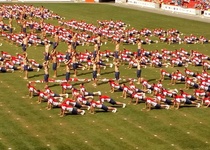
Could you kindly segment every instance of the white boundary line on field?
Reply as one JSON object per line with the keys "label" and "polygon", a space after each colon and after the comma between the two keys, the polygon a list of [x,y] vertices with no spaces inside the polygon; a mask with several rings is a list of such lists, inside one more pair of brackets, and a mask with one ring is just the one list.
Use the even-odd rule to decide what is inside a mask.
{"label": "white boundary line on field", "polygon": [[[87,79],[89,78],[84,79],[74,78],[70,78],[70,80],[68,81],[73,82],[90,82],[93,80],[91,79]],[[64,79],[65,80],[58,79],[49,79],[49,83],[61,83],[68,82]],[[120,78],[119,81],[132,81],[136,82],[138,80],[136,79],[130,78],[124,79]],[[111,80],[115,81],[114,80],[116,79],[110,79],[105,78],[101,79],[96,79],[99,81],[103,82],[107,82]],[[44,80],[36,80],[34,81],[27,81],[30,83],[45,83]]]}

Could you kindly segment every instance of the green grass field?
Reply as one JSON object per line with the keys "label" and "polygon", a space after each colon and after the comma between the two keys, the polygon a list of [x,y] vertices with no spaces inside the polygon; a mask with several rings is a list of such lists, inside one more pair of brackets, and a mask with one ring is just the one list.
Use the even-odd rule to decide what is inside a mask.
{"label": "green grass field", "polygon": [[[128,105],[125,109],[119,108],[117,114],[97,112],[94,116],[88,113],[83,116],[79,116],[69,115],[62,118],[58,116],[60,109],[46,110],[46,103],[36,104],[37,96],[31,99],[25,98],[28,93],[26,85],[27,81],[23,80],[23,72],[16,71],[13,73],[0,73],[0,117],[0,150],[9,149],[20,150],[35,149],[39,150],[50,149],[56,150],[71,149],[85,150],[92,149],[98,150],[109,149],[118,150],[125,149],[156,150],[175,149],[179,150],[186,149],[190,149],[205,150],[210,149],[210,138],[209,134],[210,128],[209,109],[188,107],[183,107],[178,110],[153,110],[149,112],[141,111],[145,104],[133,105]],[[113,6],[103,4],[53,4],[33,4],[38,7],[42,5],[51,10],[68,19],[83,20],[88,23],[96,24],[96,20],[120,20],[138,29],[147,28],[152,29],[160,27],[164,29],[176,28],[185,35],[189,35],[192,33],[197,36],[203,35],[210,40],[209,24],[205,23],[149,13],[135,10],[120,8]],[[178,49],[182,47],[188,50],[197,50],[205,54],[210,55],[210,44],[177,45],[177,44],[168,45],[164,43],[157,43],[159,44],[143,45],[144,49],[151,50],[166,48],[170,50]],[[109,95],[118,101],[128,103],[130,99],[125,100],[120,98],[121,92],[109,93],[110,89],[108,83],[102,83],[94,89],[91,82],[84,85],[90,91],[100,90],[104,93]],[[33,58],[42,64],[44,47],[29,47],[27,50],[29,58]],[[159,77],[159,69],[149,67],[143,70],[143,77],[150,80],[154,84]],[[14,55],[18,52],[21,53],[22,49],[6,41],[1,37],[3,45],[0,49],[8,52]],[[124,66],[121,66],[121,77],[126,78],[130,77],[135,78],[136,74],[136,69],[126,70]],[[42,80],[44,71],[37,72],[29,72],[29,80]],[[102,70],[102,77],[110,78],[114,78],[113,69],[108,68],[106,71]],[[79,70],[79,78],[92,78],[91,71],[83,71]],[[49,84],[54,92],[61,93],[61,88],[58,84]],[[65,67],[60,67],[58,73],[58,79],[64,79]],[[165,87],[174,88],[183,88],[185,84],[179,84],[172,87],[168,87],[169,80],[165,80],[163,83]],[[61,43],[56,50],[64,52],[67,48],[66,44]],[[107,49],[114,50],[114,45],[110,43],[100,48],[103,50]],[[136,52],[136,45],[120,45],[131,50]],[[85,49],[92,50],[93,46],[79,46],[77,50],[82,51]],[[42,89],[45,85],[37,82],[36,87]],[[191,67],[192,70],[201,71],[201,67]],[[53,24],[57,24],[57,20],[47,20]],[[178,68],[169,68],[166,69],[171,72]],[[75,82],[74,86],[78,87],[78,83]],[[182,72],[184,68],[179,68]]]}

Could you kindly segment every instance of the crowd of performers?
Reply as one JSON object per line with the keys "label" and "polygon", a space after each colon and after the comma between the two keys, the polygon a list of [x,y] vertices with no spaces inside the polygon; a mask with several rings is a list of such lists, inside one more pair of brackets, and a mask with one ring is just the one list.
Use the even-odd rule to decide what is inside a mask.
{"label": "crowd of performers", "polygon": [[[98,20],[97,23],[99,25],[89,24],[83,21],[71,20],[65,20],[65,18],[43,7],[35,7],[32,5],[0,5],[0,23],[1,35],[9,41],[14,43],[17,45],[22,45],[26,33],[28,33],[27,38],[30,45],[44,45],[45,41],[51,43],[47,35],[55,36],[53,35],[58,34],[60,40],[67,42],[74,42],[78,45],[85,45],[94,44],[95,39],[98,35],[104,37],[104,44],[106,44],[108,40],[114,41],[119,41],[122,43],[135,44],[138,39],[141,38],[140,41],[143,44],[149,44],[161,42],[165,42],[169,44],[176,43],[184,43],[191,44],[202,43],[207,43],[210,41],[203,36],[185,35],[176,29],[171,29],[165,30],[161,28],[152,29],[145,28],[138,30],[125,23],[120,20],[119,21],[107,20]],[[48,19],[57,19],[60,26],[56,26],[44,21]],[[12,33],[16,29],[13,25],[15,19],[20,27],[21,31],[20,33]],[[6,19],[9,20],[7,25],[4,21]],[[77,32],[76,36],[74,31],[78,31]]]}
{"label": "crowd of performers", "polygon": [[[126,55],[130,55],[133,61],[120,59],[120,61],[115,58],[115,54],[113,52],[113,56],[108,57],[108,61],[113,58],[118,61],[119,61],[118,65],[128,64],[128,68],[137,68],[137,79],[130,79],[129,85],[118,83],[120,82],[119,77],[112,80],[105,79],[101,82],[108,82],[111,88],[110,90],[111,94],[117,90],[122,92],[122,98],[126,99],[127,97],[131,98],[128,104],[134,103],[136,105],[140,102],[145,102],[147,111],[153,108],[158,108],[156,109],[164,108],[169,109],[170,107],[174,107],[178,109],[185,104],[189,105],[190,104],[196,107],[200,107],[202,105],[209,107],[210,103],[209,99],[210,85],[209,75],[207,71],[209,68],[209,62],[208,64],[209,57],[203,54],[196,51],[187,52],[183,49],[171,51],[163,50],[159,53],[157,50],[148,52],[141,50],[140,57],[136,57],[131,51],[126,50],[126,53],[119,52],[119,57]],[[149,67],[153,67],[160,68],[160,80],[156,83],[150,83],[145,79],[141,78],[141,72],[142,67],[144,68]],[[80,91],[84,85],[81,85],[80,89],[78,90],[71,85],[72,84],[66,81],[91,81],[87,79],[81,80],[77,78],[67,78],[69,74],[66,74],[66,79],[57,81],[53,80],[50,82],[61,82],[62,94],[66,94],[66,90],[72,90],[72,97],[76,98],[74,96],[75,91]],[[168,89],[163,87],[162,82],[166,79],[170,79],[170,85],[174,85],[178,82],[183,83],[184,87],[178,91],[177,89]],[[93,96],[97,95],[101,96],[101,92],[95,93],[86,92],[86,96],[83,92],[83,95],[85,99],[84,105],[87,101],[90,105],[93,99]],[[177,70],[173,72],[166,72],[167,67],[176,67],[185,67],[184,72]],[[195,66],[202,68],[202,72],[193,72],[192,70],[188,69],[188,65]],[[108,96],[105,96],[110,100],[106,101],[114,105],[114,104],[118,104],[124,106],[124,103],[117,102]],[[192,94],[185,92],[190,88],[194,88],[194,93]],[[141,88],[135,86],[133,81],[137,81],[137,84],[142,84]],[[40,95],[35,88],[30,87],[35,94]],[[153,62],[152,59],[154,57],[158,59],[158,63]],[[166,55],[168,59],[164,59],[163,54],[167,54]],[[145,57],[149,61],[147,62],[143,61]],[[54,101],[56,102],[54,106],[57,106],[58,101]],[[93,75],[93,80],[97,79],[97,73],[95,79]],[[35,81],[38,82],[46,82],[45,80],[43,81]],[[179,60],[174,60],[173,58],[177,58]],[[71,64],[71,68],[73,69],[73,64]],[[90,67],[94,68],[92,63]],[[98,67],[102,67],[99,63]],[[102,109],[102,105],[100,105]],[[108,109],[104,109],[105,111]],[[93,71],[94,76],[94,70]]]}
{"label": "crowd of performers", "polygon": [[[109,103],[114,106],[114,105],[118,105],[123,108],[125,108],[127,104],[120,102],[114,100],[114,99],[107,95],[101,93],[101,91],[92,92],[88,92],[85,87],[83,83],[80,84],[78,89],[73,86],[68,82],[64,82],[61,84],[62,92],[61,94],[57,94],[50,89],[48,85],[45,85],[44,90],[39,90],[34,86],[34,82],[32,82],[27,84],[27,85],[29,92],[30,98],[34,97],[32,96],[37,96],[38,98],[37,102],[40,104],[41,102],[46,101],[47,105],[46,109],[50,110],[51,109],[57,107],[61,108],[61,113],[59,114],[63,117],[65,112],[71,113],[74,114],[79,114],[83,115],[85,114],[85,110],[83,109],[90,110],[91,115],[95,113],[95,109],[100,109],[106,111],[110,111],[114,113],[118,112],[116,107],[108,106],[107,107],[105,103]],[[68,93],[65,93],[71,91],[71,98],[70,98]]]}
{"label": "crowd of performers", "polygon": [[[109,80],[105,78],[101,81],[108,82],[111,88],[110,90],[111,94],[117,90],[122,92],[121,98],[125,99],[130,98],[129,104],[133,103],[136,105],[140,102],[144,102],[146,110],[165,108],[175,107],[176,109],[185,104],[190,104],[200,108],[201,105],[210,106],[210,100],[209,96],[210,88],[210,76],[207,71],[210,67],[209,56],[203,54],[195,50],[187,51],[183,48],[174,50],[173,51],[165,49],[150,51],[142,48],[142,44],[158,43],[159,41],[171,43],[184,43],[193,44],[210,42],[202,36],[198,37],[192,35],[181,38],[182,34],[176,29],[165,30],[161,29],[156,29],[152,31],[148,29],[143,29],[139,31],[133,28],[128,29],[128,25],[120,21],[98,21],[98,26],[75,20],[66,21],[60,16],[43,7],[37,8],[31,5],[1,5],[0,18],[0,24],[1,34],[6,40],[22,47],[23,53],[18,53],[14,56],[5,51],[1,51],[0,61],[1,63],[0,72],[13,72],[21,69],[24,73],[24,79],[28,79],[28,73],[31,71],[37,71],[44,70],[44,80],[40,80],[28,83],[29,94],[31,98],[36,95],[38,98],[38,102],[47,101],[47,109],[51,109],[55,107],[60,107],[61,111],[60,115],[64,116],[65,112],[84,115],[86,110],[90,110],[90,113],[94,114],[96,108],[115,113],[117,109],[116,107],[106,106],[105,102],[115,105],[119,105],[125,108],[126,103],[116,101],[108,95],[104,95],[101,91],[93,92],[86,91],[84,84],[80,84],[79,90],[71,84],[72,79],[75,81],[81,81],[81,79],[77,78],[78,71],[92,69],[92,75],[91,79],[94,87],[98,86],[98,78],[101,74],[102,69],[110,68],[114,67],[114,79]],[[44,62],[40,64],[33,59],[30,59],[26,51],[28,46],[37,46],[44,45]],[[150,83],[145,79],[141,77],[141,70],[148,67],[160,68],[160,78],[157,83]],[[136,68],[136,75],[137,79],[129,79],[129,85],[120,83],[120,65],[127,65],[128,69]],[[169,84],[173,85],[180,82],[186,85],[181,90],[164,88],[162,82],[166,77],[171,80]],[[56,94],[49,88],[48,83],[57,81],[60,82],[62,91],[61,94]],[[57,76],[57,69],[61,63],[65,65],[65,80],[56,80]],[[137,45],[137,51],[122,49],[120,45],[125,43]],[[108,50],[101,51],[101,47],[108,42],[112,42],[115,46],[115,50]],[[76,47],[80,45],[91,45],[93,50],[85,50],[82,52],[77,52]],[[13,29],[12,22],[15,18],[22,31],[19,33],[13,33]],[[184,73],[178,70],[170,73],[163,69],[169,67],[185,67]],[[46,19],[52,19],[56,18],[61,26],[54,26],[43,21]],[[59,46],[59,42],[65,42],[68,49],[64,52],[57,51],[57,47]],[[202,67],[202,72],[194,72],[188,69],[189,65]],[[37,89],[33,83],[40,82],[46,83],[44,90]],[[194,88],[194,95],[184,92],[190,88]],[[53,75],[49,75],[50,65],[52,65]],[[4,19],[9,19],[9,25],[4,24]],[[137,81],[137,84],[141,84],[141,88],[135,86],[134,81]],[[160,38],[152,42],[151,37]],[[40,18],[40,22],[33,21],[37,18]],[[69,97],[68,90],[71,92],[71,98]],[[90,81],[90,79],[84,79],[83,81]],[[73,69],[73,75],[69,72]]]}

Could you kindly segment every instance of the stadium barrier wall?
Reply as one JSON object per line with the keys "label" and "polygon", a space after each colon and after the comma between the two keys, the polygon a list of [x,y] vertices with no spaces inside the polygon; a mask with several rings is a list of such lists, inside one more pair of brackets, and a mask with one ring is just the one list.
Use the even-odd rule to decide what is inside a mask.
{"label": "stadium barrier wall", "polygon": [[[163,4],[160,6],[160,4],[152,2],[148,2],[139,0],[128,0],[127,3],[130,4],[131,4],[143,7],[152,8],[160,8],[167,11],[182,13],[194,15],[201,15],[201,10],[199,10],[191,8],[184,8],[180,6],[169,5]],[[114,1],[117,3],[121,3],[125,0],[118,0]],[[206,12],[204,16],[206,16],[210,17],[210,16],[209,12]]]}
{"label": "stadium barrier wall", "polygon": [[204,14],[202,14],[206,17],[210,17],[210,11],[204,11]]}
{"label": "stadium barrier wall", "polygon": [[126,0],[115,0],[115,3],[126,3],[128,1]]}
{"label": "stadium barrier wall", "polygon": [[57,1],[59,0],[16,0],[19,2],[73,2],[76,0],[63,0]]}
{"label": "stadium barrier wall", "polygon": [[182,8],[184,7],[170,5],[162,4],[161,7],[161,9],[168,11],[176,12],[188,14],[197,15],[201,15],[201,10],[199,10],[191,8]]}
{"label": "stadium barrier wall", "polygon": [[[63,2],[93,2],[97,3],[100,1],[98,0],[59,0],[61,1],[55,0],[16,0],[19,2],[60,2],[58,3]],[[2,0],[5,1],[7,0]]]}
{"label": "stadium barrier wall", "polygon": [[126,3],[130,4],[139,5],[137,6],[152,8],[160,8],[159,4],[151,2],[149,2],[138,0],[128,0],[128,2]]}

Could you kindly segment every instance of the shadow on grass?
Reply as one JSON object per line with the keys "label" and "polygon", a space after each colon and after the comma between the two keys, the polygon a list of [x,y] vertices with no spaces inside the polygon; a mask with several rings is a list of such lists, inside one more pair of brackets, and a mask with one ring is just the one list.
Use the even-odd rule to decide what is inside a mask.
{"label": "shadow on grass", "polygon": [[59,67],[58,66],[58,70],[60,67],[65,67],[66,65],[61,63]]}
{"label": "shadow on grass", "polygon": [[123,92],[120,90],[116,90],[113,92]]}
{"label": "shadow on grass", "polygon": [[[86,83],[90,83],[88,82],[75,82],[77,83],[73,83],[72,86],[81,85],[79,84],[84,84],[85,86]],[[91,82],[91,81],[90,80],[90,82]]]}
{"label": "shadow on grass", "polygon": [[126,81],[120,82],[120,84],[125,84],[131,82],[128,80]]}
{"label": "shadow on grass", "polygon": [[190,86],[189,89],[199,89],[197,88]]}
{"label": "shadow on grass", "polygon": [[187,105],[187,104],[183,106],[180,106],[180,108],[187,108],[188,109],[193,107],[194,109],[196,107],[197,108],[195,104],[189,105],[191,104]]}
{"label": "shadow on grass", "polygon": [[181,82],[176,82],[176,84],[185,84],[185,82],[183,81]]}
{"label": "shadow on grass", "polygon": [[37,74],[29,77],[27,78],[31,78],[30,79],[35,77],[44,76],[44,73],[40,74]]}
{"label": "shadow on grass", "polygon": [[110,111],[98,110],[95,110],[96,113],[105,113],[110,112],[108,113],[112,112]]}
{"label": "shadow on grass", "polygon": [[[65,92],[67,93],[65,94],[71,94],[73,93],[69,90]],[[70,97],[71,97],[71,96],[70,95]]]}
{"label": "shadow on grass", "polygon": [[79,74],[76,75],[79,76],[91,74],[92,76],[92,71],[88,71],[90,72],[83,72]]}
{"label": "shadow on grass", "polygon": [[50,85],[47,87],[51,87],[60,86],[60,84],[58,83]]}
{"label": "shadow on grass", "polygon": [[[142,101],[138,101],[138,104],[145,103],[145,101],[141,100]],[[131,104],[135,104],[136,101],[133,100],[132,99]]]}
{"label": "shadow on grass", "polygon": [[[170,78],[166,78],[165,76],[164,80],[166,80],[170,81],[172,79]],[[159,80],[159,79],[158,78],[158,80]]]}
{"label": "shadow on grass", "polygon": [[69,113],[65,113],[64,117],[67,116],[80,116],[80,114],[75,114]]}
{"label": "shadow on grass", "polygon": [[107,82],[101,82],[96,85],[101,85],[109,83]]}
{"label": "shadow on grass", "polygon": [[149,79],[148,82],[156,81],[156,79]]}
{"label": "shadow on grass", "polygon": [[64,74],[59,74],[61,75],[57,75],[57,77],[61,77],[66,75]]}
{"label": "shadow on grass", "polygon": [[100,74],[103,75],[114,73],[114,71],[108,71],[110,72],[104,72]]}
{"label": "shadow on grass", "polygon": [[108,107],[121,108],[122,108],[122,105],[110,105],[112,106],[108,106]]}
{"label": "shadow on grass", "polygon": [[38,97],[40,95],[34,94],[33,97]]}

